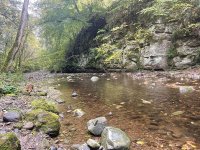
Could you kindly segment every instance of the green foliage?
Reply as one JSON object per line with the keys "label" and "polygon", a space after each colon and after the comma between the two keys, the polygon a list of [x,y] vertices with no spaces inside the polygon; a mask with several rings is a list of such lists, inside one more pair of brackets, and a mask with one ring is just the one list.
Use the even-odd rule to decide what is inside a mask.
{"label": "green foliage", "polygon": [[1,89],[3,89],[3,94],[12,94],[17,92],[17,88],[13,86],[5,86]]}
{"label": "green foliage", "polygon": [[167,54],[169,61],[171,60],[178,55],[177,51],[175,46],[173,46],[168,50],[168,54]]}
{"label": "green foliage", "polygon": [[20,73],[14,73],[16,74],[8,73],[4,73],[0,74],[0,94],[16,94],[19,92],[18,85],[19,87],[19,82],[23,80],[22,74]]}
{"label": "green foliage", "polygon": [[99,68],[101,64],[102,65],[105,67],[109,67],[110,65],[117,64],[121,64],[122,62],[122,53],[123,51],[119,49],[118,48],[116,45],[114,45],[106,43],[107,44],[103,44],[97,48],[92,49],[90,50],[91,52],[90,56],[92,56],[92,58],[89,62],[88,64],[93,64],[92,66],[96,68]]}
{"label": "green foliage", "polygon": [[198,17],[200,7],[197,7],[197,1],[181,0],[155,0],[155,1],[152,6],[148,7],[144,9],[140,12],[143,17],[149,21],[154,22],[158,20],[158,19],[162,19],[162,21],[167,22],[178,21],[176,22],[182,23],[182,25],[186,26],[190,24],[195,21]]}
{"label": "green foliage", "polygon": [[152,33],[149,29],[145,29],[140,27],[138,27],[136,33],[134,35],[135,40],[139,43],[144,43],[149,42],[152,38],[153,37]]}
{"label": "green foliage", "polygon": [[20,12],[19,7],[21,3],[21,2],[17,0],[16,1],[2,0],[0,2],[0,68],[1,68],[5,58],[7,54],[9,49],[10,49],[13,44],[17,29],[19,20]]}
{"label": "green foliage", "polygon": [[9,132],[9,133],[4,134],[0,134],[0,149],[3,150],[19,150],[21,149],[20,142],[14,133]]}

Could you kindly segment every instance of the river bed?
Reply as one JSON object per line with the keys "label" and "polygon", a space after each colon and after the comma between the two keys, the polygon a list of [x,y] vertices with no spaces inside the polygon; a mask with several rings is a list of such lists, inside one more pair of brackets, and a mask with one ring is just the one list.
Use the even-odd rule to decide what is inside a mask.
{"label": "river bed", "polygon": [[[94,137],[89,134],[87,130],[87,122],[91,119],[101,116],[105,116],[108,120],[110,126],[118,127],[127,133],[131,140],[131,149],[143,150],[158,149],[174,150],[184,148],[199,149],[200,143],[200,84],[198,80],[186,80],[182,78],[178,79],[169,78],[164,76],[145,77],[137,78],[129,73],[113,73],[109,74],[68,74],[58,77],[54,83],[58,90],[60,90],[62,94],[61,98],[67,101],[59,106],[64,117],[61,121],[61,133],[58,138],[64,145],[64,147],[69,147],[73,144],[80,144],[85,142],[90,138],[98,139],[98,137]],[[74,116],[72,111],[76,109],[82,109],[86,114],[79,118]],[[89,79],[93,76],[98,76],[99,80],[97,82],[93,82]],[[71,95],[73,91],[77,92],[78,96],[74,98]]]}

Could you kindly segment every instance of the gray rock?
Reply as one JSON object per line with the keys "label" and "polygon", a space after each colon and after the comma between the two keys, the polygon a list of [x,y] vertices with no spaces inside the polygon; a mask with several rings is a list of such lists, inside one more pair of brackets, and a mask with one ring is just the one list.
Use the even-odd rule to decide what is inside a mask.
{"label": "gray rock", "polygon": [[80,144],[76,144],[72,145],[72,148],[71,146],[72,150],[90,150],[90,149],[86,143],[81,145]]}
{"label": "gray rock", "polygon": [[58,149],[54,146],[52,146],[51,145],[50,150],[56,150]]}
{"label": "gray rock", "polygon": [[64,100],[60,99],[56,99],[56,102],[60,104],[66,102]]}
{"label": "gray rock", "polygon": [[35,127],[34,126],[33,122],[28,122],[24,124],[23,128],[29,130],[31,130]]}
{"label": "gray rock", "polygon": [[77,97],[79,95],[74,91],[71,96],[73,97]]}
{"label": "gray rock", "polygon": [[180,69],[184,69],[188,67],[193,65],[195,62],[195,58],[192,56],[188,55],[188,56],[182,58],[180,57],[179,56],[174,58],[173,61],[174,64],[176,68]]}
{"label": "gray rock", "polygon": [[17,121],[21,120],[21,114],[19,112],[15,111],[9,111],[5,113],[4,113],[3,117],[3,121],[6,122],[19,122]]}
{"label": "gray rock", "polygon": [[88,141],[86,142],[89,147],[93,149],[99,149],[100,148],[100,144],[96,141],[92,139],[88,139],[90,140],[86,140]]}
{"label": "gray rock", "polygon": [[101,144],[104,149],[105,150],[129,150],[130,148],[130,146],[131,142],[129,138],[126,134],[126,133],[121,130],[117,128],[111,127],[106,127],[103,132],[101,136]]}
{"label": "gray rock", "polygon": [[101,135],[101,134],[106,126],[107,126],[107,119],[104,117],[98,117],[100,118],[93,119],[88,121],[87,124],[88,131],[89,131],[93,134],[97,136]]}

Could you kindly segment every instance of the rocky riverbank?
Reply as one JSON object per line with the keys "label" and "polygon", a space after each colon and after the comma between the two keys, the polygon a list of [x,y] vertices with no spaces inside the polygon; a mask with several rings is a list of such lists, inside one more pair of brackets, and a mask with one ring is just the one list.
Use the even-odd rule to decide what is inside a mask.
{"label": "rocky riverbank", "polygon": [[[70,112],[66,115],[58,109],[60,104],[66,102],[60,98],[61,94],[59,90],[57,90],[57,84],[52,84],[56,81],[62,78],[56,78],[65,74],[51,74],[44,72],[36,72],[34,73],[25,74],[23,82],[18,83],[18,92],[14,93],[4,94],[0,99],[0,140],[3,144],[0,143],[0,148],[13,149],[18,149],[27,150],[31,149],[42,150],[49,149],[53,150],[57,149],[61,150],[70,149],[77,149],[95,147],[102,148],[110,145],[106,142],[108,141],[112,142],[115,134],[122,135],[123,139],[116,139],[122,142],[120,146],[124,146],[125,149],[129,149],[130,143],[133,147],[132,135],[129,131],[125,133],[122,127],[114,125],[121,119],[107,117],[102,117],[87,121],[97,116],[91,114],[87,109],[85,113],[80,109],[71,108],[68,104],[66,105],[70,107],[64,108]],[[182,71],[156,72],[144,71],[133,73],[128,73],[126,74],[135,80],[140,79],[161,81],[166,81],[170,79],[180,79],[180,81],[186,81],[189,83],[194,81],[198,82],[200,78],[200,68],[193,68]],[[89,122],[86,124],[80,124],[80,119],[75,118],[80,115],[87,116],[87,120],[81,119]],[[83,138],[76,141],[74,141],[73,136],[69,136],[73,133],[78,131],[78,135],[74,134],[79,138]],[[66,79],[69,82],[73,83],[73,79],[68,75]],[[62,131],[62,126],[69,127],[69,134],[67,130]],[[117,80],[117,75],[111,73],[111,77],[115,80]],[[173,112],[175,116],[182,114],[182,111]],[[128,143],[122,140],[128,138],[129,139],[128,136],[132,139]],[[63,124],[62,119],[64,118],[68,118],[68,122]],[[180,89],[181,91],[188,90],[195,90],[190,88]],[[69,135],[65,140],[60,137]],[[103,112],[99,111],[99,115],[103,116]],[[112,111],[107,116],[113,116]],[[145,104],[151,102],[143,100]],[[82,93],[77,93],[80,98]],[[139,145],[143,145],[139,139]],[[97,77],[91,79],[96,81]],[[59,134],[58,138],[53,138]],[[68,142],[69,138],[73,142]],[[87,131],[92,133],[88,135]],[[81,145],[84,140],[85,144]],[[179,132],[175,136],[179,136]],[[114,140],[112,145],[115,145]],[[107,118],[109,123],[107,125]],[[117,104],[116,108],[119,108]],[[83,129],[84,133],[81,133]],[[100,138],[99,135],[103,135]],[[12,141],[15,141],[12,145]],[[169,86],[174,86],[170,84]],[[69,115],[71,113],[74,115]],[[152,136],[149,140],[154,136]],[[114,126],[116,127],[109,127]],[[72,145],[77,144],[79,145]]]}
{"label": "rocky riverbank", "polygon": [[[48,85],[46,84],[52,82],[54,75],[43,72],[36,72],[38,73],[25,74],[23,82],[18,83],[18,92],[15,93],[5,94],[0,98],[1,103],[0,104],[0,127],[0,149],[4,149],[8,150],[19,149],[26,150],[30,149],[41,150],[49,149],[53,145],[60,147],[55,144],[55,141],[51,137],[58,136],[60,128],[59,117],[59,112],[57,108],[58,102],[56,101],[62,102],[59,98],[60,92],[53,87],[46,86]],[[16,143],[14,139],[21,141]],[[12,85],[12,82],[8,83]]]}

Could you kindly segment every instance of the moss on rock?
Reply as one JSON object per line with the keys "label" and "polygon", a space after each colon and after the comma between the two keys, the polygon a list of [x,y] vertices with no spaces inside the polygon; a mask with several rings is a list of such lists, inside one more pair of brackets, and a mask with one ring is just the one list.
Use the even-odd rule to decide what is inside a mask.
{"label": "moss on rock", "polygon": [[8,133],[4,134],[0,134],[0,150],[21,150],[20,142],[14,133]]}
{"label": "moss on rock", "polygon": [[36,127],[40,129],[39,130],[49,135],[49,136],[53,136],[53,137],[58,135],[59,133],[60,127],[59,116],[53,113],[49,112],[44,112],[38,115],[38,120],[39,124],[37,124],[38,126]]}
{"label": "moss on rock", "polygon": [[59,113],[55,103],[47,101],[48,100],[43,99],[40,99],[32,101],[32,103],[31,104],[34,109],[40,109],[51,112],[59,114],[57,113]]}
{"label": "moss on rock", "polygon": [[26,113],[25,118],[25,120],[30,121],[36,121],[37,120],[37,116],[44,111],[41,109],[35,109],[33,110],[32,110]]}
{"label": "moss on rock", "polygon": [[57,114],[40,109],[36,109],[34,110],[33,110],[27,113],[25,119],[26,117],[26,120],[30,121],[35,122],[36,129],[45,133],[48,134],[48,135],[53,137],[58,135],[59,133],[60,127],[59,116]]}

